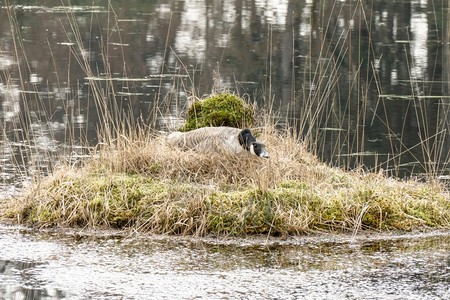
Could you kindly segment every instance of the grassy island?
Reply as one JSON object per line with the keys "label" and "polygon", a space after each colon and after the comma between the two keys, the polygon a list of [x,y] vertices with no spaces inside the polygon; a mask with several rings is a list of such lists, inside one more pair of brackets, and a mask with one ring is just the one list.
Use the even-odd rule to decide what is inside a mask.
{"label": "grassy island", "polygon": [[[2,125],[2,138],[5,144],[20,145],[17,156],[13,150],[8,150],[8,158],[20,180],[26,177],[27,184],[20,194],[0,199],[0,221],[38,227],[112,228],[162,234],[197,235],[238,235],[261,234],[284,236],[314,233],[356,233],[364,231],[406,231],[435,229],[450,230],[450,193],[447,185],[434,179],[441,160],[448,169],[448,157],[445,140],[448,130],[438,122],[428,125],[425,102],[417,97],[416,79],[411,79],[411,98],[409,106],[414,107],[415,116],[401,116],[397,110],[392,118],[383,104],[388,95],[378,94],[378,100],[367,98],[373,96],[367,86],[375,84],[381,94],[377,64],[382,60],[370,40],[369,49],[355,54],[353,38],[348,38],[358,32],[366,37],[365,30],[349,31],[345,34],[328,25],[312,44],[321,43],[319,54],[310,44],[308,56],[296,51],[297,43],[292,43],[292,51],[283,52],[282,63],[272,59],[279,55],[272,52],[272,32],[266,46],[260,42],[259,56],[263,54],[269,58],[255,62],[266,64],[264,91],[261,97],[270,112],[260,112],[237,96],[225,93],[197,101],[200,91],[196,91],[197,65],[191,71],[170,46],[172,30],[169,23],[160,74],[142,78],[134,78],[124,54],[129,51],[136,57],[133,47],[123,47],[119,17],[109,4],[107,20],[92,13],[89,35],[81,34],[76,15],[70,6],[64,9],[67,18],[60,22],[67,36],[55,39],[69,56],[57,68],[50,42],[46,39],[54,67],[55,81],[47,86],[58,87],[58,105],[43,96],[53,89],[38,90],[36,83],[29,78],[34,72],[34,62],[28,62],[26,54],[33,51],[26,49],[20,34],[24,27],[17,17],[13,5],[7,11],[15,48],[12,63],[19,77],[4,70],[5,86],[15,87],[11,101],[22,112]],[[357,153],[363,151],[369,112],[373,111],[372,122],[377,119],[386,127],[386,141],[390,142],[392,158],[385,161],[386,168],[401,162],[401,155],[421,146],[429,180],[398,180],[379,167],[372,173],[363,167],[349,170],[328,166],[313,155],[319,144],[323,147],[320,130],[324,129],[339,133],[337,149],[346,144]],[[158,118],[177,119],[180,113],[185,115],[187,122],[178,130],[186,131],[205,126],[249,127],[257,138],[265,143],[270,159],[184,151],[166,144],[166,134],[156,131]],[[77,147],[89,149],[89,156],[73,165],[65,152],[60,155],[57,149],[43,150],[43,165],[51,163],[48,177],[40,178],[40,153],[35,146],[41,136],[31,134],[42,124],[52,121],[52,116],[57,113],[73,117],[85,102],[74,104],[81,94],[78,90],[71,94],[75,80],[70,77],[72,69],[82,72],[84,80],[76,83],[86,96],[88,108],[93,107],[97,110],[86,114],[86,119],[93,115],[99,145],[86,145],[91,124],[86,121],[86,128],[65,128],[64,145],[71,151],[70,143]],[[283,69],[283,92],[290,81],[292,103],[273,108],[272,73]],[[133,108],[134,83],[154,80],[159,79],[159,85],[146,107]],[[402,141],[406,122],[417,124],[420,144],[408,145]],[[282,109],[294,116],[281,130],[274,116]],[[352,77],[347,97],[341,96],[339,80],[344,77]],[[400,134],[390,127],[389,119],[402,117],[404,123]],[[96,50],[98,46],[84,38],[99,35],[100,53]],[[304,71],[297,72],[297,58],[305,61]],[[102,58],[102,63],[93,63],[90,53]],[[331,117],[335,128],[323,128]],[[296,76],[304,76],[301,86],[297,86]],[[228,54],[220,46],[221,60]],[[217,83],[211,90],[220,90],[220,79]],[[62,106],[54,112],[47,106]],[[188,101],[192,105],[184,112],[183,108]],[[170,60],[180,60],[176,64],[168,66]],[[331,24],[330,20],[317,21],[323,24]],[[276,64],[282,65],[279,69],[271,69]],[[442,116],[448,116],[443,107]],[[288,63],[292,53],[292,66]],[[69,74],[65,80],[61,74]]]}
{"label": "grassy island", "polygon": [[80,167],[62,167],[25,190],[19,198],[1,200],[1,217],[5,220],[41,227],[117,228],[162,234],[200,235],[215,234],[267,234],[280,236],[305,234],[313,232],[343,232],[354,233],[366,230],[386,231],[391,230],[450,229],[450,195],[444,186],[436,182],[403,181],[386,177],[383,171],[376,173],[367,173],[362,169],[347,171],[324,164],[306,150],[301,141],[288,131],[277,130],[274,125],[266,125],[258,131],[258,139],[264,141],[271,156],[268,160],[249,156],[238,159],[232,155],[215,154],[207,155],[191,151],[183,151],[166,144],[165,134],[122,134],[96,152]]}

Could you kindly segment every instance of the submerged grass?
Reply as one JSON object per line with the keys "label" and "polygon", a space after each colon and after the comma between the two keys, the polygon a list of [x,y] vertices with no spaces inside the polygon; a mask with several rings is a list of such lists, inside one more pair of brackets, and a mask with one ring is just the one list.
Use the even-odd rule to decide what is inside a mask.
{"label": "submerged grass", "polygon": [[208,155],[191,151],[182,151],[167,145],[163,135],[145,136],[123,136],[111,145],[100,150],[83,168],[63,167],[37,185],[32,187],[18,199],[3,200],[2,217],[39,227],[68,226],[96,228],[120,228],[162,234],[204,235],[209,234],[254,234],[295,235],[316,232],[355,232],[361,229],[405,231],[430,228],[450,228],[450,195],[441,184],[431,182],[403,181],[385,177],[382,173],[366,173],[361,170],[345,171],[325,165],[305,150],[299,140],[288,133],[282,133],[266,126],[260,137],[266,144],[272,156],[268,161],[253,157],[244,157]]}

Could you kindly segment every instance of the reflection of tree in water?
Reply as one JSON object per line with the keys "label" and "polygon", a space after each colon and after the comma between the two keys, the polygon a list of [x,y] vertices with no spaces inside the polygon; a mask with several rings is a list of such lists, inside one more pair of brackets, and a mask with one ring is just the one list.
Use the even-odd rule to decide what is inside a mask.
{"label": "reflection of tree in water", "polygon": [[[53,299],[62,299],[66,297],[66,293],[57,289],[47,289],[42,287],[45,286],[45,282],[35,278],[33,270],[38,264],[34,262],[20,261],[4,260],[0,259],[0,273],[8,277],[5,278],[9,278],[8,283],[0,282],[0,293],[3,299],[43,299],[50,297]],[[11,283],[11,278],[15,284]]]}

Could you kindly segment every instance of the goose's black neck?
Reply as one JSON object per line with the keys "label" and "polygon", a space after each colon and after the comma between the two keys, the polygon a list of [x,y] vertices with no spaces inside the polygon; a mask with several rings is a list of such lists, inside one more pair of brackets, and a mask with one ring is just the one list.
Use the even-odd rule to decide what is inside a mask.
{"label": "goose's black neck", "polygon": [[252,134],[249,129],[245,129],[241,131],[238,136],[239,142],[242,147],[248,151],[250,151],[250,145],[254,142],[256,142],[256,140],[254,136]]}

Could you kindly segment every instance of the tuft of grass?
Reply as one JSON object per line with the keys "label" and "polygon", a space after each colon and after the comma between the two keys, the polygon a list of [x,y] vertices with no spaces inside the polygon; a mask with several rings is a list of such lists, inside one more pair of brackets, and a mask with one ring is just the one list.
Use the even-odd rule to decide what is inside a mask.
{"label": "tuft of grass", "polygon": [[431,228],[450,228],[450,194],[442,185],[433,182],[401,181],[387,177],[382,173],[366,173],[361,170],[346,171],[325,165],[305,150],[302,143],[290,133],[277,131],[269,126],[261,134],[260,138],[265,141],[272,155],[268,161],[249,156],[238,158],[232,155],[206,155],[192,151],[183,151],[165,144],[165,135],[143,136],[122,136],[114,144],[99,150],[83,168],[64,167],[28,190],[18,199],[3,200],[1,218],[41,227],[68,226],[98,228],[120,228],[162,234],[204,235],[209,234],[253,234],[296,235],[314,232],[355,232],[359,230],[399,230],[406,231]]}
{"label": "tuft of grass", "polygon": [[255,122],[255,112],[252,106],[248,105],[244,100],[233,94],[225,93],[221,93],[210,97],[203,100],[194,102],[187,111],[186,121],[185,125],[180,128],[179,131],[188,131],[202,127],[217,126],[227,126],[239,128],[244,128],[253,126]]}

